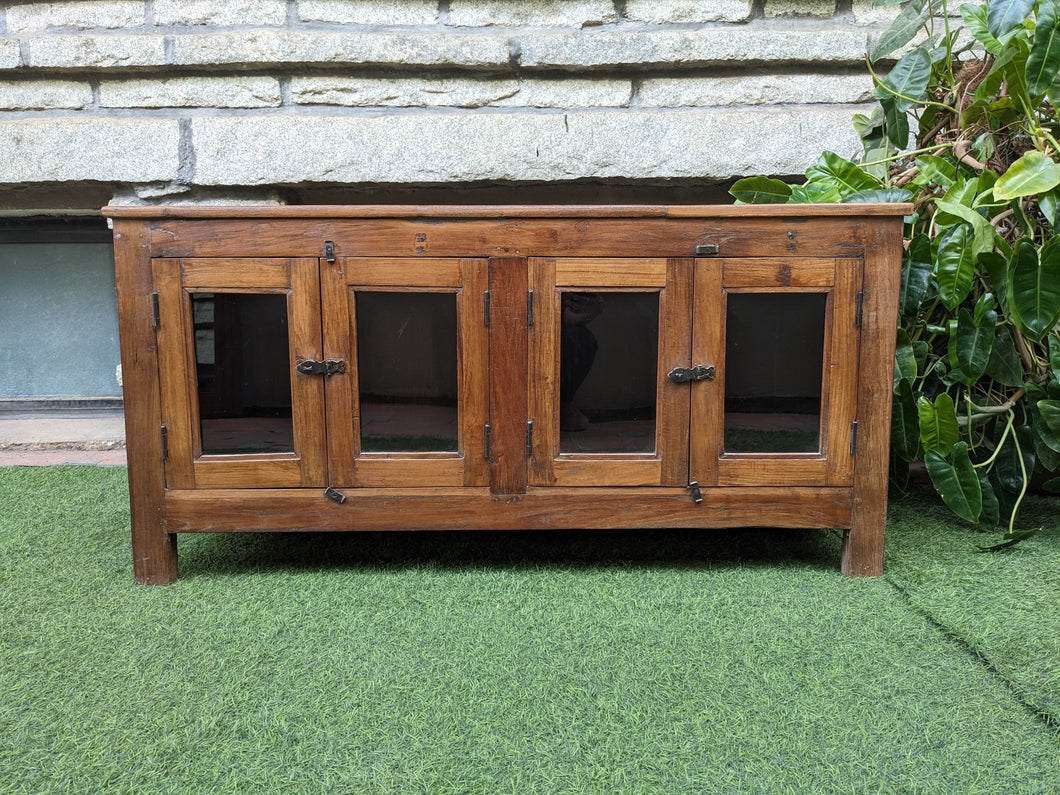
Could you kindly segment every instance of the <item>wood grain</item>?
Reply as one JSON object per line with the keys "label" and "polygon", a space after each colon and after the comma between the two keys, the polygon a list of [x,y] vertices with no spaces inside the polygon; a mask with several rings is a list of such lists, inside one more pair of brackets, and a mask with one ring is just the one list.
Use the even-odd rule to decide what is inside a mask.
{"label": "wood grain", "polygon": [[489,260],[490,315],[489,320],[490,446],[489,450],[490,492],[499,495],[515,495],[524,493],[527,485],[528,467],[526,444],[527,424],[529,418],[527,374],[528,346],[527,305],[528,279],[527,261],[519,257],[494,257]]}
{"label": "wood grain", "polygon": [[528,414],[533,423],[532,454],[529,464],[528,478],[531,485],[550,486],[554,484],[553,460],[559,451],[560,428],[559,409],[559,390],[561,294],[556,287],[556,260],[552,258],[530,258],[528,262],[530,286],[534,293],[534,309],[535,321],[529,332],[528,345],[530,384],[528,399]]}
{"label": "wood grain", "polygon": [[502,256],[613,257],[617,251],[630,258],[692,257],[699,245],[717,245],[720,257],[860,257],[864,253],[867,222],[838,223],[830,218],[746,217],[660,218],[627,219],[606,217],[590,220],[563,218],[466,219],[366,218],[305,219],[285,222],[279,219],[151,220],[151,239],[156,257],[322,257],[325,241],[333,241],[337,257],[408,257],[417,258]]}
{"label": "wood grain", "polygon": [[667,261],[663,258],[648,258],[602,257],[588,258],[567,257],[556,260],[556,286],[574,288],[657,287],[662,288],[667,286]]}
{"label": "wood grain", "polygon": [[522,495],[495,495],[484,489],[363,489],[346,491],[347,500],[341,505],[325,498],[321,490],[285,489],[167,491],[165,503],[171,529],[181,532],[409,530],[584,529],[713,528],[751,526],[806,528],[842,528],[849,525],[851,494],[850,489],[773,487],[718,489],[705,492],[702,504],[693,502],[687,489],[672,488],[636,489],[544,487],[531,489]]}
{"label": "wood grain", "polygon": [[114,222],[114,248],[123,384],[134,580],[142,584],[169,584],[178,577],[177,534],[167,529],[164,509],[165,474],[163,467],[161,401],[156,337],[153,326],[152,295],[154,291],[147,228],[141,224],[119,219]]}
{"label": "wood grain", "polygon": [[722,451],[722,435],[724,419],[725,369],[725,309],[722,285],[724,260],[698,259],[695,267],[692,319],[693,327],[691,357],[689,365],[712,365],[716,367],[714,380],[689,385],[691,406],[690,435],[690,467],[688,477],[704,488],[718,485],[718,459]]}
{"label": "wood grain", "polygon": [[858,441],[855,468],[851,525],[844,538],[841,570],[848,576],[880,576],[883,571],[889,459],[890,427],[893,384],[893,369],[902,250],[902,225],[893,221],[872,227],[866,251],[864,282],[863,317],[859,357],[858,414]]}
{"label": "wood grain", "polygon": [[409,287],[459,287],[462,281],[461,260],[457,258],[434,258],[390,257],[386,258],[370,257],[348,257],[343,259],[347,284],[360,286]]}
{"label": "wood grain", "polygon": [[461,289],[457,297],[459,343],[458,348],[458,363],[460,402],[460,449],[463,455],[464,468],[462,483],[467,486],[486,486],[489,482],[489,464],[485,455],[483,427],[490,421],[490,370],[490,343],[489,330],[483,322],[483,295],[489,285],[489,262],[485,259],[462,259],[460,263]]}
{"label": "wood grain", "polygon": [[788,259],[773,258],[725,259],[722,285],[726,288],[738,287],[743,288],[768,289],[830,287],[835,283],[835,261],[831,259],[796,257]]}
{"label": "wood grain", "polygon": [[146,219],[169,218],[203,219],[228,218],[326,219],[349,218],[524,218],[638,218],[659,217],[682,218],[799,217],[880,217],[909,215],[913,210],[912,204],[864,204],[692,205],[358,205],[334,205],[240,206],[236,207],[159,205],[155,206],[107,206],[102,209],[104,217]]}

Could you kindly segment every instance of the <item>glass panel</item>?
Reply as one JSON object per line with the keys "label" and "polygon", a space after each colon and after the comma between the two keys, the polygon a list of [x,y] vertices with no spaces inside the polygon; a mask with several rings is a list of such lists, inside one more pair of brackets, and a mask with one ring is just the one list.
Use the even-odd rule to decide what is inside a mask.
{"label": "glass panel", "polygon": [[192,293],[190,297],[193,315],[200,424],[203,454],[293,452],[293,431],[291,385],[291,363],[288,340],[287,296],[283,294]]}
{"label": "glass panel", "polygon": [[458,451],[458,386],[456,293],[375,292],[360,291],[355,294],[361,435],[361,451],[368,452]]}
{"label": "glass panel", "polygon": [[650,453],[655,451],[659,316],[659,296],[657,292],[564,292],[562,296],[562,321],[560,355],[560,452],[565,453]]}
{"label": "glass panel", "polygon": [[727,295],[724,448],[727,452],[814,452],[820,449],[820,432],[825,312],[827,297],[824,293],[731,293]]}

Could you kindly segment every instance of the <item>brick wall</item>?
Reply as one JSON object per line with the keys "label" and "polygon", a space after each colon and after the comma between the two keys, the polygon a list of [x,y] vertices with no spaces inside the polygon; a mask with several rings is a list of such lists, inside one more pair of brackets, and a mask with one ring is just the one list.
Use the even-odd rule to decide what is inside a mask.
{"label": "brick wall", "polygon": [[116,195],[120,201],[325,201],[453,198],[458,185],[466,197],[547,200],[557,181],[571,184],[562,197],[637,198],[636,186],[651,186],[685,201],[720,196],[709,188],[745,174],[800,174],[824,148],[851,155],[858,146],[849,120],[872,96],[863,61],[869,44],[885,27],[895,7],[875,9],[865,0],[741,0],[103,0],[4,4],[0,25],[0,212],[90,212]]}

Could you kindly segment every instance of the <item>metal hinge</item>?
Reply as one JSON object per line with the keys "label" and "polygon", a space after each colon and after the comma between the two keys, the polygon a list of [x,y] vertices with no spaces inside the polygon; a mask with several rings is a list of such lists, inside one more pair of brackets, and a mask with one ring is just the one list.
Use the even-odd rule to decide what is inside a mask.
{"label": "metal hinge", "polygon": [[707,244],[705,245],[697,245],[695,248],[695,256],[715,256],[719,254],[719,246],[716,244]]}
{"label": "metal hinge", "polygon": [[861,328],[863,319],[863,310],[864,292],[860,290],[856,293],[856,303],[855,328]]}
{"label": "metal hinge", "polygon": [[168,460],[168,430],[165,425],[161,425],[160,428],[162,459],[163,461]]}
{"label": "metal hinge", "polygon": [[160,326],[160,317],[159,296],[157,292],[153,292],[151,296],[152,328],[158,330]]}
{"label": "metal hinge", "polygon": [[534,325],[533,297],[534,293],[533,290],[529,290],[527,294],[527,326],[530,327]]}
{"label": "metal hinge", "polygon": [[527,457],[532,457],[533,453],[533,422],[528,420],[526,430],[526,453]]}
{"label": "metal hinge", "polygon": [[858,420],[853,420],[851,424],[850,439],[850,455],[853,456],[856,454],[857,442]]}
{"label": "metal hinge", "polygon": [[325,258],[328,263],[335,263],[335,250],[333,241],[325,241],[324,246]]}
{"label": "metal hinge", "polygon": [[489,328],[490,324],[490,291],[484,291],[483,299],[484,317],[484,325]]}
{"label": "metal hinge", "polygon": [[484,427],[483,440],[484,438],[484,459],[488,461],[490,458],[491,426],[487,423]]}

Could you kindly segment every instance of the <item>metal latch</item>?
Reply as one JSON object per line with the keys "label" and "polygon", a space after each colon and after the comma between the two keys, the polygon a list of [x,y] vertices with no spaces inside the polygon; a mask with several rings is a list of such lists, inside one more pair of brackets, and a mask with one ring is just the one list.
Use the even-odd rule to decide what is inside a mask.
{"label": "metal latch", "polygon": [[676,367],[667,374],[668,379],[675,383],[696,382],[706,380],[714,380],[716,372],[714,365],[696,365],[692,368]]}
{"label": "metal latch", "polygon": [[339,504],[343,504],[347,499],[346,495],[332,487],[328,486],[324,491],[322,496]]}
{"label": "metal latch", "polygon": [[325,253],[325,258],[328,263],[335,263],[335,249],[333,241],[325,241],[324,247]]}
{"label": "metal latch", "polygon": [[313,360],[307,359],[299,362],[296,366],[296,370],[300,373],[306,375],[323,375],[327,376],[346,372],[346,364],[345,360],[337,359],[327,359],[323,361]]}
{"label": "metal latch", "polygon": [[687,487],[691,494],[694,503],[698,504],[703,502],[703,498],[701,490],[697,481],[691,481]]}
{"label": "metal latch", "polygon": [[698,256],[715,256],[719,254],[719,246],[716,244],[707,244],[705,245],[697,245],[695,248],[695,254]]}

